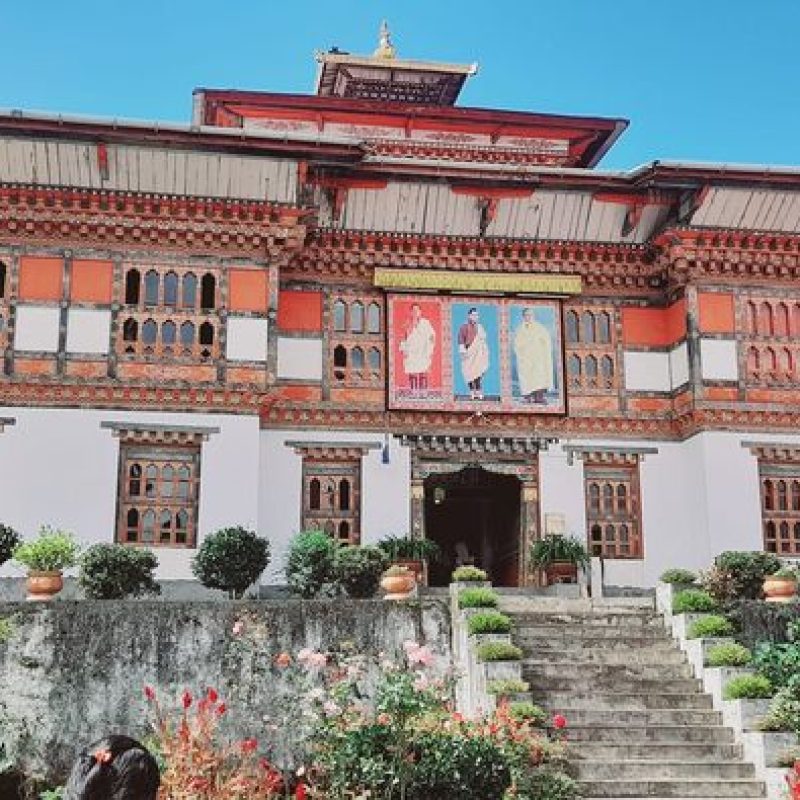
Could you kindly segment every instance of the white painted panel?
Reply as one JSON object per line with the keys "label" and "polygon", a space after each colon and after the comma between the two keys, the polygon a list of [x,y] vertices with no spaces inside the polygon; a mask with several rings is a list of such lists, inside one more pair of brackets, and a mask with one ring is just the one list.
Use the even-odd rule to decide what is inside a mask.
{"label": "white painted panel", "polygon": [[314,380],[322,380],[322,340],[313,338],[305,339],[280,337],[277,344],[277,368],[278,378],[288,378]]}
{"label": "white painted panel", "polygon": [[46,307],[17,305],[14,346],[17,351],[30,351],[56,353],[58,349],[59,325],[60,309],[53,307]]}
{"label": "white painted panel", "polygon": [[670,373],[670,365],[669,354],[665,352],[635,352],[625,351],[624,356],[626,389],[630,391],[641,391],[670,392],[672,387]]}
{"label": "white painted panel", "polygon": [[[0,415],[16,417],[16,423],[0,434],[0,500],[3,522],[12,526],[27,538],[34,536],[43,523],[71,530],[84,545],[113,541],[116,524],[119,442],[108,429],[99,427],[102,421],[131,422],[220,428],[201,445],[199,539],[222,527],[239,524],[259,531],[263,536],[271,533],[269,516],[263,529],[258,529],[259,421],[256,415],[150,413],[96,409],[56,409],[2,408]],[[153,548],[160,561],[158,577],[191,579],[190,560],[195,551]],[[20,574],[12,564],[0,566],[0,575]]]}
{"label": "white painted panel", "polygon": [[671,381],[672,388],[675,389],[685,384],[689,381],[689,365],[687,344],[684,342],[669,352],[669,357]]}
{"label": "white painted panel", "polygon": [[554,445],[540,454],[540,505],[542,522],[545,514],[565,514],[566,533],[584,541],[587,535],[585,513],[583,471],[582,463],[576,459],[571,466],[567,463],[567,455],[560,445]]}
{"label": "white painted panel", "polygon": [[736,341],[729,339],[701,339],[700,346],[702,370],[702,376],[704,380],[721,380],[738,381],[738,362]]}
{"label": "white painted panel", "polygon": [[68,312],[66,349],[68,353],[108,354],[109,346],[111,319],[111,312],[107,310],[77,309],[70,309]]}
{"label": "white painted panel", "polygon": [[226,357],[232,360],[265,362],[267,358],[268,320],[262,319],[228,316],[227,328]]}

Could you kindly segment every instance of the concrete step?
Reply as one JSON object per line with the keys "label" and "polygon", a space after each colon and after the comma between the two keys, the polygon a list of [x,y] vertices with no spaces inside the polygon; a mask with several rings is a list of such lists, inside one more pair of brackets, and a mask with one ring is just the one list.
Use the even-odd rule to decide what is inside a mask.
{"label": "concrete step", "polygon": [[593,692],[610,693],[669,694],[681,695],[700,693],[700,682],[693,678],[674,678],[664,681],[654,679],[640,680],[610,675],[586,678],[560,677],[544,676],[534,670],[523,670],[523,679],[528,682],[532,691],[539,695],[547,695],[551,693],[572,693],[576,695],[585,695]]}
{"label": "concrete step", "polygon": [[567,628],[582,626],[631,629],[638,628],[651,628],[663,632],[664,624],[660,615],[653,612],[598,612],[576,613],[546,613],[513,611],[509,614],[519,626],[534,625],[558,625]]}
{"label": "concrete step", "polygon": [[576,761],[577,778],[584,780],[618,780],[622,781],[651,780],[663,781],[682,780],[701,780],[716,781],[753,779],[755,775],[754,765],[738,761],[717,762],[659,761],[628,761],[611,762],[603,761]]}
{"label": "concrete step", "polygon": [[761,781],[743,780],[709,781],[705,780],[691,781],[682,780],[668,781],[636,781],[593,780],[580,782],[582,797],[625,798],[707,798],[759,798],[765,797],[765,786]]}
{"label": "concrete step", "polygon": [[709,709],[713,708],[711,696],[701,693],[686,694],[668,693],[648,693],[596,692],[578,693],[573,691],[540,693],[534,690],[532,694],[535,702],[547,710],[558,710],[567,706],[578,709],[595,708],[600,709],[635,710],[662,709]]}
{"label": "concrete step", "polygon": [[572,749],[570,756],[574,760],[606,761],[632,760],[645,762],[650,761],[664,761],[673,762],[678,761],[697,762],[703,759],[725,761],[741,759],[743,750],[742,746],[737,744],[709,744],[704,742],[694,743],[641,742],[622,744],[598,743],[587,741]]}
{"label": "concrete step", "polygon": [[583,646],[578,642],[571,646],[559,648],[550,644],[542,646],[538,643],[527,642],[514,633],[513,638],[514,643],[523,649],[528,658],[543,661],[568,661],[575,664],[638,664],[679,666],[686,665],[686,657],[679,651],[663,649],[637,648],[620,648]]}
{"label": "concrete step", "polygon": [[690,726],[712,726],[721,724],[721,713],[713,710],[701,709],[662,709],[628,710],[601,708],[576,708],[571,706],[555,709],[566,718],[568,726],[577,725],[589,725],[606,726],[615,724],[646,727],[651,725]]}
{"label": "concrete step", "polygon": [[575,640],[613,639],[623,642],[633,639],[645,639],[666,642],[670,641],[664,629],[647,626],[631,628],[624,626],[600,626],[582,625],[566,626],[532,622],[527,624],[515,622],[514,627],[515,632],[523,636],[533,636],[556,640],[568,639]]}
{"label": "concrete step", "polygon": [[580,753],[583,747],[596,744],[611,745],[653,745],[660,746],[678,744],[730,745],[735,741],[732,729],[717,724],[689,726],[678,724],[623,724],[616,722],[597,724],[591,724],[568,718],[567,740],[575,745],[574,749],[576,753]]}
{"label": "concrete step", "polygon": [[600,636],[582,637],[575,635],[564,635],[547,633],[540,634],[524,628],[514,628],[514,638],[528,645],[556,652],[560,650],[579,651],[586,649],[605,651],[620,649],[628,651],[636,651],[643,650],[662,653],[673,652],[681,654],[680,650],[676,648],[674,642],[666,637],[658,638],[654,636],[641,636],[634,634],[624,637]]}
{"label": "concrete step", "polygon": [[[630,682],[660,682],[675,681],[680,683],[691,681],[691,686],[697,688],[700,682],[689,678],[691,672],[688,664],[676,664],[598,663],[586,663],[580,664],[570,661],[547,661],[540,656],[535,659],[522,659],[522,669],[526,674],[542,678],[567,679],[589,683],[620,680]],[[687,690],[688,684],[680,690]]]}

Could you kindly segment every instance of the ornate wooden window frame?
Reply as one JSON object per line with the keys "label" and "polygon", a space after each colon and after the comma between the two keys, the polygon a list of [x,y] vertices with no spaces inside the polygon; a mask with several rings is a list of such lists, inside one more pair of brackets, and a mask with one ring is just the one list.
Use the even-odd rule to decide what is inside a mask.
{"label": "ornate wooden window frame", "polygon": [[[379,449],[382,445],[378,442],[346,442],[286,441],[285,445],[292,448],[302,459],[301,507],[300,511],[301,525],[303,530],[318,529],[323,530],[342,544],[360,544],[362,531],[362,471],[363,457],[371,450]],[[346,507],[342,508],[342,499],[346,496]],[[322,498],[329,498],[327,506]]]}
{"label": "ornate wooden window frame", "polygon": [[[118,476],[116,510],[115,541],[126,545],[191,549],[197,547],[201,473],[201,444],[220,429],[215,427],[177,426],[116,422],[102,422],[101,427],[111,430],[113,436],[119,439]],[[153,496],[147,496],[147,470],[140,470],[137,477],[131,477],[130,468],[140,461],[148,461],[157,471],[168,467],[174,471],[177,464],[189,472],[185,477],[176,472],[167,483],[160,470],[154,480],[159,488]],[[145,541],[143,516],[151,511],[155,514],[152,541]],[[168,538],[164,538],[160,523],[163,513],[168,513],[170,517]],[[130,539],[131,525],[129,515],[131,511],[137,511],[136,538]],[[144,491],[131,496],[130,487],[135,480],[145,486]],[[178,516],[184,514],[185,526],[178,528]],[[185,495],[181,495],[180,487],[188,483]],[[170,492],[162,491],[168,484]]]}
{"label": "ornate wooden window frame", "polygon": [[[386,332],[386,299],[384,293],[372,291],[358,291],[349,288],[329,291],[329,310],[327,332],[328,343],[328,382],[332,390],[340,388],[384,388],[387,367]],[[353,319],[353,309],[360,304],[361,311],[361,325],[354,330]],[[378,310],[378,330],[372,330],[370,310],[375,305]],[[345,307],[343,323],[341,327],[337,324],[337,303],[343,303]],[[361,365],[354,365],[354,354],[360,354]],[[377,369],[372,362],[376,354],[380,360]],[[344,364],[340,356],[344,354]]]}

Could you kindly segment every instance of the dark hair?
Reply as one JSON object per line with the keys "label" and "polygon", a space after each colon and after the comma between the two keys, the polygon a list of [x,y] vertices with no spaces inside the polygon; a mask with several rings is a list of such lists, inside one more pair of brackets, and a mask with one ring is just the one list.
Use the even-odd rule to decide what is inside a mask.
{"label": "dark hair", "polygon": [[144,746],[130,737],[119,735],[111,735],[94,742],[80,752],[70,774],[65,791],[64,800],[156,800],[160,779],[158,767],[154,758]]}
{"label": "dark hair", "polygon": [[472,307],[468,310],[468,314],[470,314],[474,312],[477,313],[478,311],[477,307]]}

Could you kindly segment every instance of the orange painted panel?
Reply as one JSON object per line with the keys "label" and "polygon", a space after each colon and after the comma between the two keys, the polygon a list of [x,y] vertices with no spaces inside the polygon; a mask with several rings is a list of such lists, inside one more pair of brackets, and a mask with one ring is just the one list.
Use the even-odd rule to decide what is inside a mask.
{"label": "orange painted panel", "polygon": [[43,376],[54,376],[56,371],[56,361],[55,356],[48,358],[36,359],[24,358],[15,358],[14,363],[14,373],[18,375]]}
{"label": "orange painted panel", "polygon": [[55,257],[39,257],[23,256],[20,260],[19,291],[19,299],[24,300],[59,301],[62,299],[63,273],[63,259]]}
{"label": "orange painted panel", "polygon": [[264,312],[268,311],[268,276],[265,270],[254,270],[232,269],[229,273],[229,309],[233,311],[241,311]]}
{"label": "orange painted panel", "polygon": [[278,326],[282,331],[305,332],[322,332],[322,296],[320,292],[306,291],[281,291],[279,295],[278,310]]}
{"label": "orange painted panel", "polygon": [[284,386],[277,386],[274,391],[277,396],[283,399],[297,401],[317,402],[321,400],[321,387],[316,386],[294,385],[286,385]]}
{"label": "orange painted panel", "polygon": [[735,312],[733,295],[720,293],[699,293],[698,297],[699,309],[699,325],[701,333],[735,333]]}
{"label": "orange painted panel", "polygon": [[795,406],[800,404],[800,392],[777,389],[752,389],[747,391],[747,402],[758,402],[782,404]]}
{"label": "orange painted panel", "polygon": [[92,378],[102,379],[107,377],[108,365],[106,361],[66,361],[66,373],[69,377]]}
{"label": "orange painted panel", "polygon": [[234,367],[228,366],[226,373],[226,379],[228,384],[242,385],[242,384],[262,389],[266,388],[266,380],[267,374],[264,369],[255,369],[247,367]]}
{"label": "orange painted panel", "polygon": [[622,308],[622,327],[623,343],[627,345],[667,347],[674,344],[686,335],[686,305],[685,300],[681,299],[668,308]]}
{"label": "orange painted panel", "polygon": [[718,401],[734,401],[738,399],[738,388],[734,387],[719,387],[709,386],[704,389],[705,398],[709,400]]}
{"label": "orange painted panel", "polygon": [[74,260],[72,264],[72,271],[70,289],[70,300],[78,302],[88,302],[102,304],[111,303],[112,297],[113,265],[111,261],[91,260]]}
{"label": "orange painted panel", "polygon": [[645,397],[641,398],[629,398],[628,406],[631,411],[652,412],[666,412],[672,409],[672,401],[668,398],[656,398]]}

